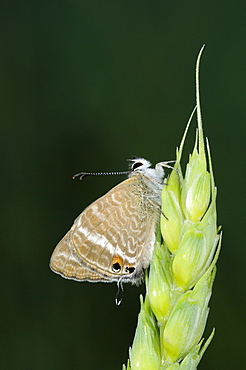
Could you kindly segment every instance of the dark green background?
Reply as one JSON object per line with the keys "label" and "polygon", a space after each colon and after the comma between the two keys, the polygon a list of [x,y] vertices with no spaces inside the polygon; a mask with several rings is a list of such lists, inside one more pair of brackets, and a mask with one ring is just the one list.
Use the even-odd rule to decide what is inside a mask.
{"label": "dark green background", "polygon": [[[93,284],[68,281],[52,273],[47,265],[54,247],[84,207],[120,181],[124,177],[87,178],[84,182],[72,181],[71,176],[80,170],[93,171],[127,170],[126,159],[134,155],[146,157],[154,163],[175,158],[175,148],[179,143],[187,121],[195,103],[195,61],[202,44],[206,44],[201,63],[201,89],[204,129],[210,141],[218,194],[218,220],[224,230],[224,240],[211,302],[206,337],[216,326],[216,335],[198,369],[242,369],[245,363],[245,151],[246,115],[245,105],[246,93],[246,6],[244,1],[138,1],[134,0],[80,1],[71,0],[15,1],[0,1],[0,102],[1,178],[1,324],[0,369],[119,369],[128,357],[128,348],[132,343],[139,307],[139,294],[144,289],[126,285],[124,301],[119,308],[114,303],[116,284]],[[194,121],[187,139],[185,155],[192,149],[195,127]]]}

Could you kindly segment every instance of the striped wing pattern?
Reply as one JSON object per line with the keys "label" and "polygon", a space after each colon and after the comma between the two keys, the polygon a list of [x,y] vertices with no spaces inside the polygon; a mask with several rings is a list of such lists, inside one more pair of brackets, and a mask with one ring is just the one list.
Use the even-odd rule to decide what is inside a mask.
{"label": "striped wing pattern", "polygon": [[81,281],[85,281],[95,282],[99,281],[108,282],[117,281],[137,283],[141,280],[143,268],[147,267],[151,259],[154,246],[156,223],[160,214],[159,209],[150,202],[151,189],[148,188],[144,182],[141,175],[137,175],[130,178],[122,182],[85,209],[75,221],[72,227],[58,244],[55,249],[51,258],[50,265],[53,271],[58,273],[67,278]]}

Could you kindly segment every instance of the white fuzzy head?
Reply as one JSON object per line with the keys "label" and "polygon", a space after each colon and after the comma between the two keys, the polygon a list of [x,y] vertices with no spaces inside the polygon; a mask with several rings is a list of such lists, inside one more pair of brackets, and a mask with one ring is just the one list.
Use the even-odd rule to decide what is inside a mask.
{"label": "white fuzzy head", "polygon": [[151,166],[151,162],[143,158],[136,158],[138,157],[129,160],[132,162],[130,169],[130,173],[129,177],[131,177],[137,174],[142,173],[151,179],[159,183],[163,183],[164,174],[164,170],[162,166],[158,164],[154,168],[150,168]]}

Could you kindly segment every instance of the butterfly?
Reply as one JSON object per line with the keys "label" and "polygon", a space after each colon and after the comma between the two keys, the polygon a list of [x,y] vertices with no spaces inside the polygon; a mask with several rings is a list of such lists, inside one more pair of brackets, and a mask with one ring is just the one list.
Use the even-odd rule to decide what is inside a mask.
{"label": "butterfly", "polygon": [[[61,240],[55,248],[50,260],[50,268],[65,278],[78,281],[101,282],[110,282],[139,284],[143,277],[143,272],[149,265],[153,253],[156,229],[161,215],[161,193],[163,185],[164,171],[163,167],[169,167],[166,162],[157,163],[155,168],[151,168],[151,163],[146,159],[134,157],[130,160],[131,164],[129,171],[114,174],[128,173],[128,177],[90,205],[76,218],[72,227]],[[82,178],[89,175],[100,175],[104,173],[82,173],[73,176]]]}

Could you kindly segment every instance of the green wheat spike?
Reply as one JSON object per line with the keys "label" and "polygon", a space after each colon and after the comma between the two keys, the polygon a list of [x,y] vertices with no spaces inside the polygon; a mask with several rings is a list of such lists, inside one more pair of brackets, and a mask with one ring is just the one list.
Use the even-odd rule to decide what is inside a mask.
{"label": "green wheat spike", "polygon": [[[218,234],[216,206],[216,195],[217,191],[214,180],[210,150],[208,140],[204,144],[199,88],[199,67],[203,46],[197,58],[196,71],[196,106],[187,125],[180,145],[177,150],[175,168],[164,182],[169,184],[163,187],[162,198],[162,213],[160,225],[157,235],[154,253],[148,276],[146,275],[146,292],[145,300],[141,297],[141,309],[139,314],[137,327],[127,366],[123,365],[123,370],[195,370],[214,335],[214,329],[204,344],[202,337],[205,327],[209,311],[208,305],[212,292],[212,287],[216,272],[216,263],[220,252],[222,233]],[[180,165],[186,134],[195,111],[196,111],[198,124],[194,148],[189,157],[184,176]]]}

